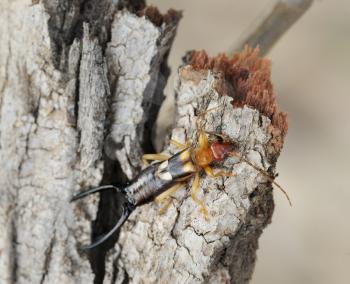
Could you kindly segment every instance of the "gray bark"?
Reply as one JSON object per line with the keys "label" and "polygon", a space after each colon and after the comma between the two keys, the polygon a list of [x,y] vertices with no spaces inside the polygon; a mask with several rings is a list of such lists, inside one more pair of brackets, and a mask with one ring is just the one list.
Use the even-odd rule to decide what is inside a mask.
{"label": "gray bark", "polygon": [[[190,182],[177,192],[171,205],[164,215],[159,215],[159,207],[154,203],[144,205],[136,210],[122,229],[118,242],[109,253],[106,278],[104,283],[120,283],[127,278],[133,283],[205,283],[247,283],[253,271],[258,238],[271,217],[274,208],[271,189],[265,177],[248,165],[233,158],[229,158],[219,167],[235,173],[236,177],[224,178],[202,178],[200,198],[204,198],[210,217],[207,223],[200,214],[198,208],[189,195]],[[215,108],[215,110],[208,112],[200,122],[204,130],[219,132],[239,143],[240,152],[256,165],[266,170],[271,166],[269,161],[274,153],[270,153],[268,145],[271,138],[269,131],[270,120],[249,107],[233,109],[230,102],[232,98],[228,97],[226,93],[218,93],[215,87],[224,83],[217,73],[210,71],[199,73],[188,71],[185,66],[180,72],[177,90],[177,116],[171,138],[184,143],[186,138],[195,143],[198,134],[196,113]],[[180,76],[183,70],[192,72],[194,77],[190,78]],[[172,146],[166,148],[164,152],[172,154],[179,150]]]}
{"label": "gray bark", "polygon": [[[73,205],[69,201],[74,193],[102,183],[122,183],[136,175],[142,167],[140,157],[142,153],[152,150],[152,127],[163,99],[162,91],[169,72],[166,62],[180,16],[172,11],[161,20],[146,13],[147,17],[134,14],[143,6],[142,1],[124,1],[129,9],[120,9],[118,1],[45,1],[32,5],[23,0],[0,2],[0,21],[0,192],[0,283],[90,283],[155,282],[169,281],[183,283],[218,282],[246,283],[252,274],[259,235],[270,219],[273,209],[271,188],[265,177],[246,164],[230,157],[221,166],[236,173],[236,177],[211,179],[202,177],[200,198],[204,198],[210,213],[210,220],[205,223],[188,194],[189,184],[175,194],[172,204],[164,215],[158,214],[158,207],[152,203],[138,208],[118,234],[101,247],[89,253],[80,250],[80,246],[108,229],[115,221],[118,205],[112,193],[103,194],[100,200],[96,195]],[[181,142],[187,138],[195,144],[197,137],[196,113],[218,106],[215,110],[207,113],[201,124],[206,131],[219,131],[239,142],[240,152],[252,162],[264,169],[273,168],[276,154],[269,145],[272,133],[268,132],[270,121],[256,110],[246,107],[233,109],[230,104],[231,99],[215,87],[225,82],[212,70],[183,77],[180,72],[177,90],[177,116],[171,136]],[[165,152],[174,153],[175,148],[167,147]]]}

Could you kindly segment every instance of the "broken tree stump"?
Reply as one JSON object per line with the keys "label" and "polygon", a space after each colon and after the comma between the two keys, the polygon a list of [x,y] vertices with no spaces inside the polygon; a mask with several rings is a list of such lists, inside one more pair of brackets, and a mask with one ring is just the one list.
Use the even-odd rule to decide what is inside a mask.
{"label": "broken tree stump", "polygon": [[[143,1],[107,1],[74,2],[63,0],[54,2],[46,0],[31,2],[19,0],[1,3],[0,80],[0,223],[3,228],[0,233],[0,283],[119,283],[127,281],[133,283],[179,282],[184,283],[216,282],[246,283],[250,278],[254,267],[258,238],[270,219],[273,211],[272,184],[266,177],[244,162],[232,157],[219,166],[235,173],[235,177],[211,179],[205,176],[201,177],[201,195],[210,213],[208,223],[203,219],[188,193],[189,183],[176,193],[169,209],[162,216],[154,202],[138,208],[119,232],[104,245],[88,253],[80,249],[81,245],[108,229],[118,217],[118,201],[111,192],[74,204],[69,203],[73,194],[93,186],[111,183],[124,184],[142,169],[141,154],[152,151],[153,126],[163,99],[163,91],[169,72],[166,62],[181,14],[172,10],[162,16],[155,8],[146,6]],[[187,139],[195,144],[199,127],[207,131],[221,132],[238,143],[241,155],[273,176],[277,158],[281,150],[287,127],[285,116],[277,110],[270,80],[270,67],[267,60],[259,58],[256,50],[246,49],[231,59],[221,56],[210,58],[203,52],[192,52],[179,70],[176,94],[176,119],[170,137],[183,142]],[[175,148],[166,145],[164,152],[175,153]]]}

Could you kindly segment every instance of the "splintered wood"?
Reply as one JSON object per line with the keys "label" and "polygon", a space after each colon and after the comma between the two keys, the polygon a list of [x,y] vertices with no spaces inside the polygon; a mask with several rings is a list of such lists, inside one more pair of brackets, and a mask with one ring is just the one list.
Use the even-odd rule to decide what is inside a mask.
{"label": "splintered wood", "polygon": [[[134,283],[144,281],[148,283],[165,282],[193,283],[216,282],[247,283],[253,272],[259,236],[263,229],[270,221],[274,206],[271,186],[265,177],[249,165],[234,158],[228,158],[224,163],[216,166],[237,174],[233,177],[221,178],[201,177],[199,198],[204,199],[209,213],[209,220],[205,221],[199,212],[199,208],[189,194],[190,183],[186,184],[176,193],[168,210],[162,216],[156,204],[149,204],[137,209],[123,228],[113,254],[121,253],[115,264],[119,266],[117,280],[121,281],[127,273],[129,280]],[[197,144],[199,127],[208,132],[218,132],[239,143],[239,153],[257,166],[271,173],[275,166],[275,162],[281,148],[274,148],[270,146],[274,137],[271,133],[271,128],[277,128],[281,142],[288,124],[274,125],[273,118],[277,110],[271,87],[269,65],[257,56],[257,51],[246,49],[232,60],[224,59],[211,59],[202,53],[193,53],[190,63],[180,68],[176,94],[177,112],[176,121],[171,135],[172,139],[185,143],[188,138],[191,143]],[[249,92],[254,89],[265,95],[249,98]],[[173,153],[179,150],[169,145],[164,152]],[[235,95],[240,90],[239,100]],[[245,78],[236,78],[243,74]]]}
{"label": "splintered wood", "polygon": [[[114,211],[105,206],[110,196],[101,197],[99,206],[97,196],[71,205],[70,200],[73,194],[103,183],[122,183],[136,175],[142,167],[141,155],[152,148],[152,128],[163,100],[163,91],[169,72],[166,62],[182,13],[171,10],[162,16],[156,8],[145,6],[144,1],[31,1],[19,0],[0,3],[0,194],[0,283],[126,283],[216,283],[220,282],[245,283],[250,279],[254,266],[259,237],[263,229],[270,221],[274,206],[271,185],[264,175],[239,159],[231,157],[216,166],[235,173],[235,177],[215,178],[201,177],[198,198],[203,199],[208,212],[208,221],[204,220],[189,193],[190,182],[173,194],[172,202],[164,214],[160,214],[158,207],[154,202],[138,208],[122,228],[118,241],[112,244],[105,260],[106,247],[97,249],[89,255],[80,249],[81,244],[89,243],[92,235],[107,228],[100,221],[114,222]],[[287,127],[285,115],[278,111],[270,82],[270,64],[254,50],[247,49],[230,59],[224,56],[210,58],[203,52],[195,52],[187,63],[180,68],[176,91],[176,119],[170,137],[178,141],[197,143],[199,130],[218,132],[237,142],[239,153],[255,165],[273,175],[277,158],[282,147]],[[172,146],[167,146],[164,152],[173,153],[179,150]]]}

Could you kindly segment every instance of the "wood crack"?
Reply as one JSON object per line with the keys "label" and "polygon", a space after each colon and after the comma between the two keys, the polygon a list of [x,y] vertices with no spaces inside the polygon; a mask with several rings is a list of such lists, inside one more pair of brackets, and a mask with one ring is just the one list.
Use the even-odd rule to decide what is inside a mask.
{"label": "wood crack", "polygon": [[[100,247],[88,253],[80,251],[80,246],[108,231],[120,214],[120,201],[113,191],[75,203],[68,202],[74,193],[102,184],[124,185],[142,169],[141,154],[154,151],[154,124],[164,97],[163,92],[170,71],[166,62],[182,14],[172,10],[162,16],[155,7],[146,7],[144,1],[96,1],[44,0],[36,5],[23,8],[21,2],[8,3],[9,7],[0,13],[12,13],[7,18],[9,41],[5,54],[6,74],[1,90],[0,153],[0,224],[4,229],[0,234],[0,246],[6,248],[0,256],[0,282],[7,284],[14,282],[52,283],[140,283],[184,282],[199,283],[210,282],[222,272],[224,281],[247,283],[253,269],[257,240],[263,228],[269,222],[273,207],[271,188],[255,170],[235,159],[229,159],[219,166],[228,170],[233,169],[239,174],[234,178],[222,179],[210,179],[202,174],[199,197],[204,198],[210,214],[209,222],[205,222],[188,193],[190,186],[178,191],[167,212],[161,216],[156,205],[148,204],[136,209],[122,229]],[[270,87],[268,63],[258,58],[255,51],[247,50],[231,62],[222,57],[210,58],[201,52],[191,64],[187,62],[179,69],[179,80],[176,89],[176,121],[170,137],[183,142],[187,139],[196,146],[199,130],[224,132],[230,139],[241,142],[236,151],[247,153],[249,159],[273,173],[286,129],[284,115],[274,115],[277,111]],[[253,91],[264,94],[264,86],[268,88],[268,96],[259,101]],[[217,68],[216,63],[232,63],[235,68]],[[264,76],[260,77],[255,72],[260,63]],[[216,110],[205,115],[206,109],[221,106]],[[197,123],[201,113],[205,114],[202,123]],[[167,146],[165,152],[174,153],[173,149]]]}

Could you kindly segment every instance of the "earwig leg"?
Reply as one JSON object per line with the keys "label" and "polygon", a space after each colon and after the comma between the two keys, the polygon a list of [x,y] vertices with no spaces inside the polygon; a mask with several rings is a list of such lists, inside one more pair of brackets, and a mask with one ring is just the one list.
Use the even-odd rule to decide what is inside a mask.
{"label": "earwig leg", "polygon": [[143,160],[155,160],[162,161],[166,160],[170,158],[170,156],[165,154],[144,154],[142,157]]}
{"label": "earwig leg", "polygon": [[164,204],[160,210],[160,214],[164,214],[170,205],[171,201],[171,195],[177,191],[182,185],[183,184],[180,183],[176,184],[161,194],[155,198],[155,202],[160,205],[161,204],[163,203]]}
{"label": "earwig leg", "polygon": [[199,209],[201,214],[206,221],[208,220],[208,213],[203,200],[199,200],[196,195],[197,195],[199,188],[199,182],[200,178],[198,173],[196,173],[192,184],[191,192],[191,196],[194,201],[195,201],[200,208]]}
{"label": "earwig leg", "polygon": [[84,191],[72,197],[71,202],[82,198],[92,194],[95,193],[103,191],[110,189],[114,189],[118,191],[120,191],[120,189],[119,188],[112,185],[106,185],[102,186],[90,189],[86,191]]}
{"label": "earwig leg", "polygon": [[126,221],[128,217],[134,209],[135,208],[131,208],[125,207],[124,206],[122,214],[120,218],[114,227],[106,234],[99,237],[98,238],[98,239],[91,244],[87,246],[84,246],[83,249],[91,249],[99,245],[110,237],[122,224]]}
{"label": "earwig leg", "polygon": [[142,157],[142,159],[144,163],[144,164],[148,166],[148,161],[162,161],[166,160],[170,158],[170,156],[165,154],[144,154]]}
{"label": "earwig leg", "polygon": [[209,146],[209,144],[207,136],[204,131],[200,130],[198,140],[199,147],[200,149],[203,148],[208,148]]}
{"label": "earwig leg", "polygon": [[169,197],[165,198],[162,201],[162,206],[159,210],[159,214],[162,215],[166,212],[169,207],[171,203],[171,198]]}
{"label": "earwig leg", "polygon": [[221,170],[215,173],[214,173],[212,168],[210,166],[206,166],[205,168],[204,166],[204,170],[206,174],[210,177],[230,177],[235,176],[235,173],[230,173],[223,171],[221,171]]}
{"label": "earwig leg", "polygon": [[171,144],[178,148],[183,150],[184,149],[188,148],[190,145],[191,144],[187,141],[186,140],[186,144],[181,143],[175,140],[171,139],[170,141],[170,145]]}

